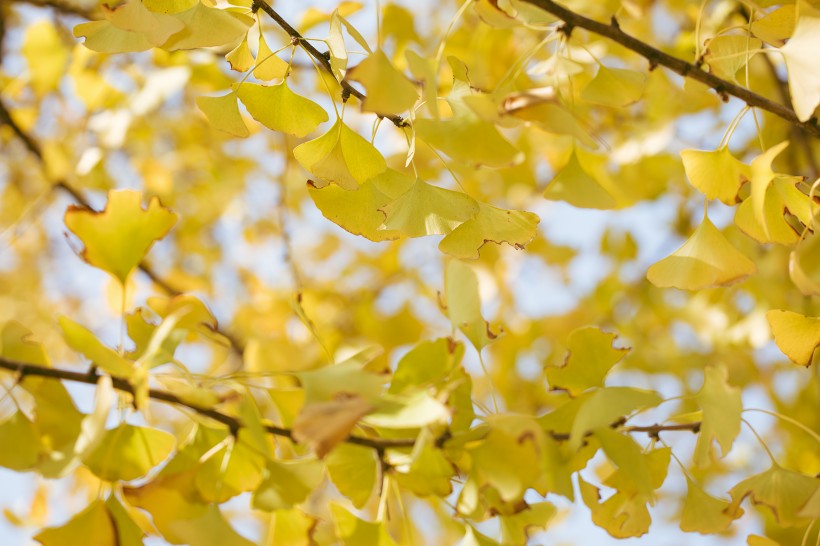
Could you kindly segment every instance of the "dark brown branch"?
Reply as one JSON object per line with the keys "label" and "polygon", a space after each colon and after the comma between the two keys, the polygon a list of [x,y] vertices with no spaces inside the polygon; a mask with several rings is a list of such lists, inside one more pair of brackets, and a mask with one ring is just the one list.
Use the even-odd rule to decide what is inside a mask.
{"label": "dark brown branch", "polygon": [[[333,75],[333,71],[327,54],[321,52],[307,40],[291,25],[269,5],[263,0],[253,0],[252,9],[255,12],[261,9],[277,23],[291,38],[294,44],[298,44],[329,74]],[[343,97],[353,96],[361,101],[365,100],[366,96],[347,81],[343,79],[340,83],[343,93]],[[379,117],[387,119],[398,127],[404,127],[408,126],[408,122],[398,115],[379,114]]]}
{"label": "dark brown branch", "polygon": [[564,21],[566,25],[564,32],[568,34],[571,28],[583,28],[593,33],[609,39],[642,56],[648,61],[651,68],[662,66],[682,76],[696,80],[710,87],[722,96],[731,95],[743,101],[749,106],[765,110],[785,120],[809,134],[820,138],[820,129],[815,118],[802,123],[791,108],[781,105],[753,92],[746,88],[718,77],[695,65],[670,55],[625,33],[618,25],[605,24],[583,16],[562,6],[551,0],[522,0],[548,12]]}
{"label": "dark brown branch", "polygon": [[[36,157],[41,167],[45,173],[45,166],[41,148],[38,143],[15,122],[6,106],[0,97],[0,126],[7,125],[32,155]],[[166,280],[160,277],[147,262],[143,261],[137,267],[159,288],[169,296],[176,296],[181,295],[183,291],[173,286]],[[78,190],[72,187],[64,180],[56,180],[51,187],[58,189],[68,194],[77,203],[90,210],[94,210],[87,198]],[[229,341],[233,350],[241,357],[244,351],[244,345],[238,338],[227,332],[220,330],[219,332]]]}
{"label": "dark brown branch", "polygon": [[[0,369],[5,369],[18,374],[20,381],[26,376],[35,376],[92,385],[96,385],[103,376],[96,373],[94,369],[90,372],[82,372],[48,367],[6,359],[0,357]],[[236,418],[211,408],[203,407],[187,401],[168,391],[156,389],[149,389],[148,394],[150,399],[176,406],[188,408],[198,414],[209,418],[226,426],[235,434],[243,427],[242,422]],[[345,442],[375,449],[380,453],[389,448],[405,448],[414,446],[415,439],[370,438],[359,436],[349,436]],[[134,395],[136,388],[125,378],[112,377],[112,386],[119,391]],[[292,430],[272,425],[265,425],[265,429],[271,434],[282,437],[292,438]]]}
{"label": "dark brown branch", "polygon": [[[682,431],[688,431],[694,433],[700,433],[701,422],[696,422],[666,425],[657,424],[644,426],[622,426],[624,421],[618,421],[610,426],[625,432],[645,433],[652,438],[658,438],[661,432]],[[555,441],[566,441],[570,439],[570,433],[560,433],[549,431],[547,432]],[[584,433],[583,437],[587,437],[593,434],[590,430]]]}
{"label": "dark brown branch", "polygon": [[61,14],[75,16],[87,19],[93,19],[93,12],[72,4],[72,3],[61,0],[13,0],[18,3],[28,4],[36,7],[52,9]]}

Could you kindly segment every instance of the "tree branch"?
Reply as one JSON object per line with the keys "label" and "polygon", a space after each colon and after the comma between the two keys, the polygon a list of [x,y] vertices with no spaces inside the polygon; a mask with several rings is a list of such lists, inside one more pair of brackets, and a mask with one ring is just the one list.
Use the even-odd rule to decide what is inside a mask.
{"label": "tree branch", "polygon": [[803,123],[791,108],[774,102],[741,86],[718,77],[694,64],[681,60],[627,34],[621,30],[615,19],[608,25],[583,16],[562,6],[551,0],[522,0],[546,11],[564,21],[567,35],[574,27],[582,28],[609,39],[642,56],[649,62],[650,70],[660,65],[682,76],[694,79],[712,88],[722,97],[733,96],[741,100],[751,107],[756,107],[774,114],[811,135],[820,138],[820,128],[815,117]]}
{"label": "tree branch", "polygon": [[[14,121],[9,111],[0,97],[0,126],[7,125],[32,155],[36,157],[41,168],[45,173],[45,162],[40,145]],[[166,280],[160,277],[144,259],[138,266],[141,271],[159,288],[168,295],[173,297],[183,294],[183,291],[173,286]],[[94,210],[87,198],[78,190],[72,187],[64,180],[58,180],[53,183],[52,188],[60,189],[69,195],[77,203],[90,210]],[[217,331],[229,341],[233,350],[241,357],[244,352],[244,344],[237,338],[231,334],[220,329]]]}
{"label": "tree branch", "polygon": [[92,19],[93,15],[92,11],[84,9],[62,0],[13,0],[17,3],[28,4],[36,7],[45,8],[50,8],[62,14],[80,17],[86,19]]}
{"label": "tree branch", "polygon": [[[309,55],[314,58],[319,65],[328,73],[332,75],[334,74],[327,55],[321,52],[307,40],[291,25],[269,5],[263,0],[253,0],[252,9],[254,13],[261,9],[275,21],[291,38],[294,44],[302,46]],[[340,83],[343,90],[343,96],[352,95],[361,101],[365,100],[366,96],[347,81],[343,79]],[[387,119],[399,128],[408,126],[408,122],[400,116],[396,115],[378,114],[379,117]]]}

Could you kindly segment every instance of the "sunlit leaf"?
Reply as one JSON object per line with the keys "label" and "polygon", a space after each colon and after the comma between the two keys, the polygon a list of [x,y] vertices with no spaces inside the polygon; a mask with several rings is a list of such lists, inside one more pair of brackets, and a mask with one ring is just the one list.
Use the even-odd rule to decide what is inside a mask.
{"label": "sunlit leaf", "polygon": [[481,247],[488,242],[499,244],[506,243],[517,249],[522,249],[536,236],[537,226],[540,221],[538,216],[529,212],[500,209],[487,204],[479,203],[479,209],[477,214],[458,226],[443,239],[439,245],[439,249],[443,252],[460,259],[475,259],[479,258]]}
{"label": "sunlit leaf", "polygon": [[820,102],[820,73],[816,69],[816,59],[813,53],[820,48],[820,17],[810,14],[800,14],[793,34],[786,44],[779,50],[784,56],[789,75],[788,81],[793,106],[800,121],[808,121]]}
{"label": "sunlit leaf", "polygon": [[544,371],[552,389],[565,389],[572,395],[576,395],[590,387],[602,387],[606,376],[610,369],[629,353],[629,349],[612,347],[617,335],[606,333],[595,327],[583,327],[570,332],[568,343],[569,349],[562,367],[549,367]]}
{"label": "sunlit leaf", "polygon": [[728,500],[719,499],[709,494],[698,484],[687,475],[687,495],[684,502],[680,525],[681,530],[688,532],[698,532],[703,534],[718,533],[725,531],[735,519],[743,514],[742,508],[732,515],[727,514],[726,511],[730,504]]}
{"label": "sunlit leaf", "polygon": [[266,468],[266,477],[255,492],[253,498],[253,507],[260,510],[271,511],[291,508],[305,500],[324,478],[324,465],[318,461],[309,459],[294,461],[269,461]]}
{"label": "sunlit leaf", "polygon": [[809,317],[786,310],[769,310],[766,315],[775,341],[782,352],[794,362],[806,366],[810,366],[815,352],[820,343],[820,318]]}
{"label": "sunlit leaf", "polygon": [[646,77],[643,73],[621,68],[610,68],[600,65],[597,74],[581,92],[581,98],[587,101],[613,107],[624,107],[637,101],[642,97]]}
{"label": "sunlit leaf", "polygon": [[384,226],[390,230],[395,230],[408,237],[420,237],[428,235],[449,233],[458,226],[478,213],[479,207],[477,202],[464,193],[434,186],[418,178],[411,187],[397,198],[380,209],[384,215]]}
{"label": "sunlit leaf", "polygon": [[445,271],[445,292],[447,304],[446,311],[454,330],[461,330],[474,346],[479,351],[498,336],[490,330],[489,323],[484,319],[481,313],[481,304],[479,293],[478,279],[474,270],[469,266],[458,260],[450,260]]}
{"label": "sunlit leaf", "polygon": [[719,77],[736,82],[736,73],[745,66],[749,59],[754,56],[762,44],[760,40],[744,35],[724,35],[713,38],[708,42],[706,51],[703,56],[704,60],[709,64],[710,71]]}
{"label": "sunlit leaf", "polygon": [[800,235],[797,230],[785,217],[786,213],[793,215],[801,222],[805,224],[811,224],[811,203],[808,197],[798,189],[799,179],[778,176],[767,186],[763,200],[763,219],[762,224],[755,213],[753,199],[746,199],[737,209],[735,222],[742,231],[759,242],[763,243],[770,242],[791,246],[798,242]]}
{"label": "sunlit leaf", "polygon": [[93,503],[62,526],[47,528],[33,537],[44,546],[79,546],[85,544],[97,544],[101,546],[114,546],[120,544],[118,540],[118,533],[113,519],[108,511],[104,502],[96,499]]}
{"label": "sunlit leaf", "polygon": [[314,102],[299,95],[290,90],[286,80],[277,85],[267,86],[245,83],[237,86],[236,93],[253,118],[272,130],[291,134],[295,136],[302,137],[312,132],[322,123],[328,120],[328,116],[324,109]]}
{"label": "sunlit leaf", "polygon": [[360,419],[373,410],[373,406],[367,401],[356,397],[337,400],[307,404],[296,419],[293,426],[293,438],[298,442],[308,444],[318,457],[322,458],[340,442],[346,438]]}
{"label": "sunlit leaf", "polygon": [[392,538],[382,522],[370,522],[359,518],[340,505],[333,503],[330,507],[337,534],[344,546],[396,546],[396,542]]}
{"label": "sunlit leaf", "polygon": [[276,55],[269,47],[263,34],[260,34],[258,51],[253,71],[253,76],[259,80],[263,80],[267,81],[275,79],[286,78],[290,70],[289,64]]}
{"label": "sunlit leaf", "polygon": [[337,446],[327,457],[326,462],[329,477],[340,493],[349,499],[358,508],[362,508],[371,496],[376,482],[378,463],[375,453],[371,448],[345,443]]}
{"label": "sunlit leaf", "polygon": [[250,134],[239,110],[236,94],[232,92],[222,96],[212,97],[201,96],[196,98],[196,104],[203,113],[214,128],[232,135],[243,138]]}
{"label": "sunlit leaf", "polygon": [[745,498],[749,497],[752,504],[764,506],[770,509],[778,523],[783,526],[793,526],[801,523],[801,518],[798,514],[800,509],[818,488],[818,480],[814,477],[785,469],[773,462],[768,470],[745,479],[733,487],[729,492],[732,499],[731,505],[725,510],[727,514],[734,517],[741,511],[740,505]]}
{"label": "sunlit leaf", "polygon": [[96,476],[108,481],[129,481],[142,477],[168,457],[175,445],[175,439],[171,434],[157,429],[124,424],[107,431],[95,449],[83,456],[83,462]]}
{"label": "sunlit leaf", "polygon": [[720,445],[723,456],[728,453],[735,438],[740,433],[742,404],[740,389],[728,384],[728,372],[724,366],[707,366],[704,371],[704,382],[702,387],[695,398],[703,413],[703,418],[694,455],[695,463],[702,466],[709,462],[709,453],[712,441],[716,439]]}
{"label": "sunlit leaf", "polygon": [[718,199],[729,205],[734,205],[737,201],[737,194],[742,181],[750,178],[751,174],[749,167],[736,159],[731,154],[726,145],[716,150],[710,151],[688,149],[681,152],[681,156],[687,177],[691,183],[709,199]]}
{"label": "sunlit leaf", "polygon": [[618,208],[618,201],[609,188],[585,170],[581,163],[574,148],[568,161],[564,166],[549,183],[544,193],[544,197],[550,200],[560,200],[580,208],[605,209]]}
{"label": "sunlit leaf", "polygon": [[400,113],[412,108],[418,98],[418,93],[414,85],[392,64],[383,51],[377,50],[358,65],[348,71],[346,78],[362,83],[366,91],[366,98],[362,106],[362,111],[390,114]]}

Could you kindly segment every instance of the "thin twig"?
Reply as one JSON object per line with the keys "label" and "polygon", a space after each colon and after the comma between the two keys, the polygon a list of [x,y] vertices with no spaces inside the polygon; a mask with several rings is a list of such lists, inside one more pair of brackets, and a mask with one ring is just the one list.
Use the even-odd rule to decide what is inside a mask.
{"label": "thin twig", "polygon": [[13,0],[18,3],[28,4],[36,7],[45,8],[50,8],[62,14],[80,17],[89,20],[93,18],[93,12],[90,10],[84,9],[69,2],[61,0]]}
{"label": "thin twig", "polygon": [[696,65],[677,58],[627,34],[621,29],[613,17],[612,24],[605,24],[586,17],[564,7],[551,0],[522,0],[548,12],[565,22],[564,33],[569,34],[574,27],[582,28],[609,39],[642,56],[649,62],[650,70],[658,66],[662,66],[682,76],[696,80],[712,88],[724,99],[733,96],[743,101],[749,106],[765,110],[787,121],[811,135],[820,138],[820,128],[815,117],[805,122],[799,120],[794,110],[770,100],[741,86],[718,77]]}
{"label": "thin twig", "polygon": [[[278,13],[269,5],[263,0],[253,0],[252,9],[255,12],[261,9],[277,23],[291,38],[294,44],[300,45],[310,56],[314,58],[321,68],[329,74],[333,75],[333,71],[327,54],[321,52],[306,39]],[[340,83],[343,91],[343,97],[351,95],[362,101],[366,99],[366,95],[351,85],[348,81],[343,79]],[[408,122],[400,116],[387,114],[377,114],[382,118],[388,119],[399,128],[408,126]]]}

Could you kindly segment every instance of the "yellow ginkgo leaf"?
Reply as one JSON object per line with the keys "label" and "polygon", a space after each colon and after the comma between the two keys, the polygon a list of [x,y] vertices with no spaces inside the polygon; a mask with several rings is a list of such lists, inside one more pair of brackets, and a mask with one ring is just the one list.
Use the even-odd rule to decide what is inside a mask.
{"label": "yellow ginkgo leaf", "polygon": [[780,543],[767,537],[758,535],[749,535],[746,540],[747,546],[782,546]]}
{"label": "yellow ginkgo leaf", "polygon": [[209,97],[201,96],[196,98],[196,104],[203,113],[214,128],[232,135],[243,138],[249,136],[249,132],[247,127],[238,108],[237,97],[235,93],[232,92],[225,95],[217,97]]}
{"label": "yellow ginkgo leaf", "polygon": [[709,463],[709,453],[713,438],[717,440],[724,456],[728,453],[735,438],[740,433],[742,404],[740,388],[730,385],[728,381],[728,372],[724,366],[707,366],[704,371],[704,383],[694,398],[704,414],[693,457],[697,465],[704,466]]}
{"label": "yellow ginkgo leaf", "polygon": [[328,120],[328,116],[325,110],[316,103],[297,94],[290,90],[285,79],[280,85],[266,86],[246,83],[237,85],[237,95],[253,118],[272,130],[291,134],[298,137],[303,137],[315,130],[322,123]]}
{"label": "yellow ginkgo leaf", "polygon": [[420,237],[433,234],[447,234],[477,213],[479,209],[478,203],[466,194],[431,185],[418,178],[413,185],[404,194],[380,209],[385,214],[384,225],[387,229],[396,230],[408,237]]}
{"label": "yellow ginkgo leaf", "polygon": [[375,546],[398,546],[390,535],[384,522],[370,522],[359,518],[339,504],[332,503],[330,507],[337,534],[343,546],[358,546],[362,545]]}
{"label": "yellow ginkgo leaf", "polygon": [[784,141],[770,148],[763,153],[752,160],[750,168],[751,192],[750,201],[755,220],[762,226],[765,237],[770,238],[769,228],[766,215],[766,198],[768,187],[777,174],[772,169],[771,165],[776,156],[788,146],[788,141]]}
{"label": "yellow ginkgo leaf", "polygon": [[481,246],[488,242],[499,244],[506,243],[517,249],[522,249],[535,237],[540,219],[536,214],[523,211],[514,211],[497,208],[487,204],[479,203],[479,210],[477,214],[457,227],[440,242],[439,249],[443,252],[460,259],[478,259]]}
{"label": "yellow ginkgo leaf", "polygon": [[295,509],[284,509],[276,510],[271,516],[271,520],[269,528],[269,544],[284,544],[296,546],[309,546],[317,543],[313,537],[314,532],[319,522],[316,518],[294,508]]}
{"label": "yellow ginkgo leaf", "polygon": [[330,479],[341,494],[348,498],[357,508],[362,508],[372,495],[378,472],[378,460],[374,451],[366,447],[347,443],[343,443],[337,446],[328,456],[326,460],[327,469]]}
{"label": "yellow ginkgo leaf", "polygon": [[419,119],[414,124],[417,137],[456,160],[476,166],[484,166],[496,168],[508,167],[523,161],[523,154],[501,135],[493,123],[483,121],[472,115],[463,114],[448,120]]}
{"label": "yellow ginkgo leaf", "polygon": [[703,56],[705,62],[709,63],[710,71],[719,77],[732,81],[737,82],[735,75],[762,46],[762,42],[755,38],[751,38],[745,35],[723,35],[713,38],[708,42],[706,51]]}
{"label": "yellow ginkgo leaf", "polygon": [[102,500],[98,499],[62,526],[46,528],[33,537],[44,546],[63,546],[83,543],[105,546],[112,546],[120,544],[115,522]]}
{"label": "yellow ginkgo leaf", "polygon": [[643,73],[631,70],[618,68],[610,68],[600,65],[597,74],[581,92],[581,98],[587,101],[613,107],[624,107],[637,101],[641,98],[646,80],[646,76]]}
{"label": "yellow ginkgo leaf", "polygon": [[734,205],[737,201],[737,194],[743,179],[750,179],[751,173],[749,167],[733,157],[726,145],[716,150],[710,151],[688,149],[681,152],[681,156],[687,177],[692,185],[700,191],[709,199],[718,199],[728,205]]}
{"label": "yellow ginkgo leaf", "polygon": [[445,271],[445,283],[446,311],[454,330],[459,329],[466,336],[479,351],[498,336],[490,330],[489,323],[482,317],[478,278],[474,270],[464,262],[453,258],[448,264]]}
{"label": "yellow ginkgo leaf", "polygon": [[105,20],[88,22],[78,25],[74,28],[74,36],[86,38],[84,45],[92,50],[105,53],[134,52],[141,51],[160,46],[172,36],[184,30],[184,23],[175,17],[161,13],[157,13],[148,9],[144,3],[138,0],[130,0],[112,9],[106,5],[101,6]]}
{"label": "yellow ginkgo leaf", "polygon": [[402,235],[401,231],[390,229],[379,229],[385,218],[385,214],[379,210],[406,192],[414,183],[413,179],[394,170],[389,169],[360,185],[357,190],[347,191],[333,184],[319,189],[308,182],[308,191],[315,204],[325,217],[354,235],[360,235],[375,242],[398,239]]}
{"label": "yellow ginkgo leaf", "polygon": [[259,80],[267,81],[287,77],[290,70],[290,65],[275,54],[269,47],[264,37],[264,35],[260,34],[259,43],[255,66],[253,72],[253,76]]}
{"label": "yellow ginkgo leaf", "polygon": [[729,492],[732,498],[731,505],[726,509],[726,513],[733,517],[737,517],[742,501],[748,496],[753,504],[768,507],[772,512],[777,522],[782,526],[793,526],[805,521],[798,513],[801,508],[818,488],[818,481],[816,477],[789,470],[781,467],[772,460],[772,466],[766,471],[748,478],[735,485]]}
{"label": "yellow ginkgo leaf", "polygon": [[798,229],[803,226],[795,226],[786,219],[785,213],[791,214],[804,224],[809,225],[811,221],[811,202],[808,196],[802,193],[798,188],[799,178],[794,177],[776,176],[771,184],[766,188],[763,200],[764,204],[764,225],[761,224],[755,214],[752,199],[747,199],[736,209],[735,224],[745,233],[759,242],[764,243],[772,242],[789,246],[794,245],[801,238]]}
{"label": "yellow ginkgo leaf", "polygon": [[82,255],[83,259],[92,265],[110,273],[124,284],[128,276],[144,257],[154,242],[164,237],[177,222],[177,214],[162,206],[156,196],[151,200],[147,209],[142,208],[142,192],[130,190],[109,191],[107,207],[100,213],[83,207],[69,206],[64,218],[65,224],[85,245]]}
{"label": "yellow ginkgo leaf", "polygon": [[564,201],[576,207],[596,209],[613,209],[618,207],[618,201],[608,188],[604,187],[599,181],[585,170],[578,159],[577,153],[574,149],[567,163],[549,183],[544,193],[546,199],[558,201]]}
{"label": "yellow ginkgo leaf", "polygon": [[606,376],[611,368],[627,355],[630,349],[612,347],[617,335],[603,332],[598,328],[589,326],[573,330],[570,334],[568,342],[568,352],[563,365],[559,367],[549,367],[544,371],[552,389],[564,389],[574,396],[591,387],[602,387]]}
{"label": "yellow ginkgo leaf", "polygon": [[134,519],[131,514],[116,497],[113,493],[105,500],[105,505],[112,519],[117,532],[117,546],[144,546],[143,540],[144,534],[140,525]]}
{"label": "yellow ginkgo leaf", "polygon": [[802,293],[807,296],[820,295],[820,234],[813,232],[809,232],[791,253],[789,263],[789,273],[792,280]]}
{"label": "yellow ginkgo leaf", "polygon": [[786,310],[770,310],[766,314],[775,342],[782,352],[794,362],[806,366],[811,365],[814,353],[820,344],[820,318],[809,317]]}
{"label": "yellow ginkgo leaf", "polygon": [[785,40],[793,35],[796,21],[796,6],[793,4],[785,4],[764,15],[751,23],[750,29],[753,34],[764,41],[777,46],[782,46]]}
{"label": "yellow ginkgo leaf", "polygon": [[21,51],[27,62],[32,87],[39,96],[56,89],[64,73],[69,56],[69,50],[64,44],[54,25],[49,20],[41,20],[27,27]]}
{"label": "yellow ginkgo leaf", "polygon": [[42,448],[39,432],[32,421],[20,411],[16,411],[12,416],[0,423],[0,445],[13,446],[15,448],[0,450],[0,466],[17,471],[25,471],[31,469],[37,464]]}
{"label": "yellow ginkgo leaf", "polygon": [[366,98],[362,106],[363,111],[385,114],[395,114],[403,112],[411,108],[418,98],[418,93],[416,88],[405,75],[396,68],[381,50],[377,50],[358,65],[348,71],[346,78],[362,83],[366,91]]}
{"label": "yellow ginkgo leaf", "polygon": [[698,484],[687,475],[686,478],[688,489],[681,516],[680,527],[684,532],[697,532],[705,534],[718,533],[725,531],[734,520],[743,514],[743,509],[731,516],[725,513],[726,508],[730,505],[729,501],[717,498],[709,494]]}
{"label": "yellow ginkgo leaf", "polygon": [[383,157],[375,147],[341,121],[337,120],[335,124],[324,134],[317,138],[297,146],[293,151],[294,156],[303,168],[320,179],[314,182],[314,186],[320,188],[334,182],[345,190],[354,190],[361,184],[386,170],[386,163]]}
{"label": "yellow ginkgo leaf", "polygon": [[348,56],[342,32],[342,24],[338,8],[332,12],[330,19],[329,34],[326,42],[328,47],[329,60],[333,74],[338,81],[342,81],[345,77],[347,64],[348,60]]}
{"label": "yellow ginkgo leaf", "polygon": [[81,353],[95,365],[106,372],[116,377],[129,378],[134,371],[134,363],[105,345],[90,331],[67,317],[60,317],[59,322],[63,333],[63,337],[67,344],[74,350]]}
{"label": "yellow ginkgo leaf", "polygon": [[172,434],[161,430],[126,424],[122,424],[116,428],[105,431],[102,439],[95,448],[83,456],[83,462],[93,474],[106,481],[129,481],[142,477],[171,454],[176,442]]}
{"label": "yellow ginkgo leaf", "polygon": [[270,512],[270,511],[288,509],[305,501],[324,478],[324,466],[321,461],[310,459],[301,459],[293,461],[267,461],[266,476],[253,495],[253,508]]}
{"label": "yellow ginkgo leaf", "polygon": [[805,14],[801,14],[793,34],[786,44],[780,50],[784,57],[788,72],[789,87],[793,106],[799,120],[805,122],[811,118],[820,101],[820,72],[817,68],[817,59],[816,52],[820,50],[820,17]]}
{"label": "yellow ginkgo leaf", "polygon": [[226,61],[228,61],[232,70],[240,72],[246,72],[254,63],[254,59],[248,44],[247,36],[231,51],[227,54],[225,56]]}
{"label": "yellow ginkgo leaf", "polygon": [[207,6],[201,2],[197,2],[194,6],[188,9],[172,15],[184,25],[184,30],[171,36],[161,47],[168,50],[192,49],[206,47],[215,47],[233,43],[241,37],[255,21],[249,16],[239,13]]}
{"label": "yellow ginkgo leaf", "polygon": [[647,272],[647,279],[655,285],[662,288],[673,287],[688,290],[699,290],[704,288],[729,285],[739,281],[756,272],[756,264],[735,248],[711,222],[707,216],[682,247],[666,258],[650,266]]}

